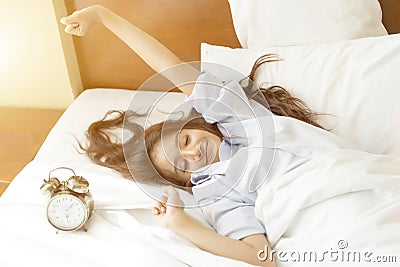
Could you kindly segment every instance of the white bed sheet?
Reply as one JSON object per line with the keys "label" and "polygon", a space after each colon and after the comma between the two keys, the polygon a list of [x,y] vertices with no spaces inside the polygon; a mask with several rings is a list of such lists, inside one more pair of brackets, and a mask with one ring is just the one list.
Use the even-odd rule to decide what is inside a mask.
{"label": "white bed sheet", "polygon": [[[135,106],[147,106],[161,96],[165,96],[158,107],[163,112],[168,112],[170,108],[184,100],[184,95],[180,93],[141,92],[113,89],[90,89],[82,93],[66,111],[51,131],[34,159],[18,174],[0,199],[0,266],[86,266],[188,266],[249,266],[248,264],[213,255],[203,251],[161,226],[150,215],[150,209],[154,201],[133,182],[122,178],[119,174],[107,168],[93,164],[85,155],[78,152],[76,139],[83,140],[83,133],[91,123],[102,118],[109,109],[126,110],[135,94]],[[87,232],[80,231],[57,234],[47,221],[44,212],[45,198],[39,191],[40,186],[50,170],[62,166],[73,168],[77,174],[88,179],[95,202],[95,210],[89,221]],[[190,208],[189,214],[202,223],[206,224],[199,210]],[[159,113],[152,122],[163,119],[163,114]],[[67,178],[61,173],[59,178]]]}

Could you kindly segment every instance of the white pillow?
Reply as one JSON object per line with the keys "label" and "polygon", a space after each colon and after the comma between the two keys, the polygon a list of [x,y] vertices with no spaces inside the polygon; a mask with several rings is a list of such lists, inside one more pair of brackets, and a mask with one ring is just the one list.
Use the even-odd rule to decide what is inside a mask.
{"label": "white pillow", "polygon": [[[283,60],[279,62],[266,64],[259,70],[255,82],[281,85],[295,96],[303,100],[315,111],[335,115],[320,117],[320,123],[327,128],[333,128],[332,132],[357,144],[364,150],[372,153],[400,155],[400,76],[398,72],[400,68],[400,34],[321,44],[284,47],[267,47],[263,49],[235,49],[202,44],[202,67],[211,71],[219,78],[224,81],[241,78],[249,73],[256,58],[266,53],[277,53]],[[203,63],[206,62],[218,63],[235,69],[244,74],[239,75],[235,72],[222,70],[215,65]]]}
{"label": "white pillow", "polygon": [[243,48],[251,48],[269,46],[283,46],[351,39],[387,35],[387,32],[381,21],[382,19],[382,11],[378,0],[261,0],[229,0],[234,25],[237,36]]}

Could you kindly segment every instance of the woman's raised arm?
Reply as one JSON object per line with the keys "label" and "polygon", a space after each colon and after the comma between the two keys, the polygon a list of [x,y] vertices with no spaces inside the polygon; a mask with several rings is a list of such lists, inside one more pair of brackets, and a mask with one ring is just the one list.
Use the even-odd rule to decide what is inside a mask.
{"label": "woman's raised arm", "polygon": [[199,71],[189,64],[182,65],[178,68],[170,69],[172,71],[163,71],[169,68],[184,63],[182,60],[157,40],[128,21],[102,6],[98,5],[93,5],[75,12],[69,16],[62,18],[60,22],[66,25],[65,32],[79,36],[84,36],[93,25],[101,23],[132,49],[136,53],[154,70],[161,73],[183,92],[188,95],[193,91],[193,84],[187,84],[187,81],[196,81]]}

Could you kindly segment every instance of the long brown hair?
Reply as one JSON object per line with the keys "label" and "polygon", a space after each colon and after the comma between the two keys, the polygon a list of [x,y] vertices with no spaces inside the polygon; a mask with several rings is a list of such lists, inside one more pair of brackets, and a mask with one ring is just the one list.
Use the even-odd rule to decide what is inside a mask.
{"label": "long brown hair", "polygon": [[[291,117],[303,121],[319,128],[325,129],[317,122],[317,118],[320,114],[312,111],[301,99],[294,97],[286,90],[282,86],[274,85],[266,88],[261,86],[256,88],[261,91],[268,105],[268,107],[274,114],[282,116]],[[257,59],[253,65],[252,69],[250,73],[247,78],[249,81],[249,86],[253,86],[253,81],[255,81],[255,77],[258,69],[265,63],[276,62],[282,60],[278,55],[272,54],[265,54]],[[249,90],[248,88],[244,87],[245,90]]]}
{"label": "long brown hair", "polygon": [[[147,115],[137,113],[133,111],[123,111],[111,110],[100,120],[91,124],[85,133],[87,141],[86,145],[79,144],[84,151],[93,162],[99,165],[114,169],[127,179],[133,179],[139,182],[149,184],[167,184],[171,183],[181,185],[172,177],[162,177],[160,173],[152,163],[150,157],[152,150],[161,140],[161,134],[172,130],[176,132],[177,129],[196,129],[205,130],[223,138],[218,129],[216,124],[209,124],[193,110],[191,114],[186,118],[184,123],[180,120],[170,120],[155,124],[146,129],[134,122],[136,118]],[[267,106],[275,115],[291,117],[305,122],[320,128],[324,128],[316,122],[318,114],[311,111],[303,101],[290,95],[290,93],[280,86],[272,86],[267,88],[259,87],[260,90],[267,103]],[[248,77],[249,82],[253,80],[259,67],[265,63],[281,60],[276,55],[268,54],[257,59]],[[116,138],[113,135],[113,130],[122,128],[130,132],[132,136],[126,140]],[[246,94],[251,90],[250,85],[244,87]]]}
{"label": "long brown hair", "polygon": [[[206,122],[196,111],[192,110],[190,114],[183,119],[179,120],[167,120],[163,122],[152,125],[145,130],[142,126],[134,122],[138,117],[146,116],[146,113],[141,114],[130,110],[126,111],[110,110],[106,114],[102,119],[91,124],[85,133],[87,141],[87,145],[79,144],[80,147],[94,163],[116,170],[125,178],[148,184],[168,184],[170,182],[176,185],[182,185],[173,177],[162,177],[159,172],[151,161],[150,155],[153,148],[160,142],[162,134],[176,133],[178,129],[197,129],[207,131],[223,139],[223,137],[218,128],[216,123],[212,124]],[[121,137],[115,138],[113,131],[119,129],[125,129],[125,134],[132,135],[128,138]]]}

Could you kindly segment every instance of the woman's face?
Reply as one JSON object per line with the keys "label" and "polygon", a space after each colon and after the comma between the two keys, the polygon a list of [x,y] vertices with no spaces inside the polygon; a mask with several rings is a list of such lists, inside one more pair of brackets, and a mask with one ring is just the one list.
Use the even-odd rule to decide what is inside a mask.
{"label": "woman's face", "polygon": [[189,129],[182,129],[179,133],[175,134],[163,135],[162,140],[154,147],[150,153],[151,160],[160,174],[176,184],[189,187],[192,186],[190,181],[191,173],[203,167],[219,161],[219,148],[222,140],[217,136],[205,130]]}

